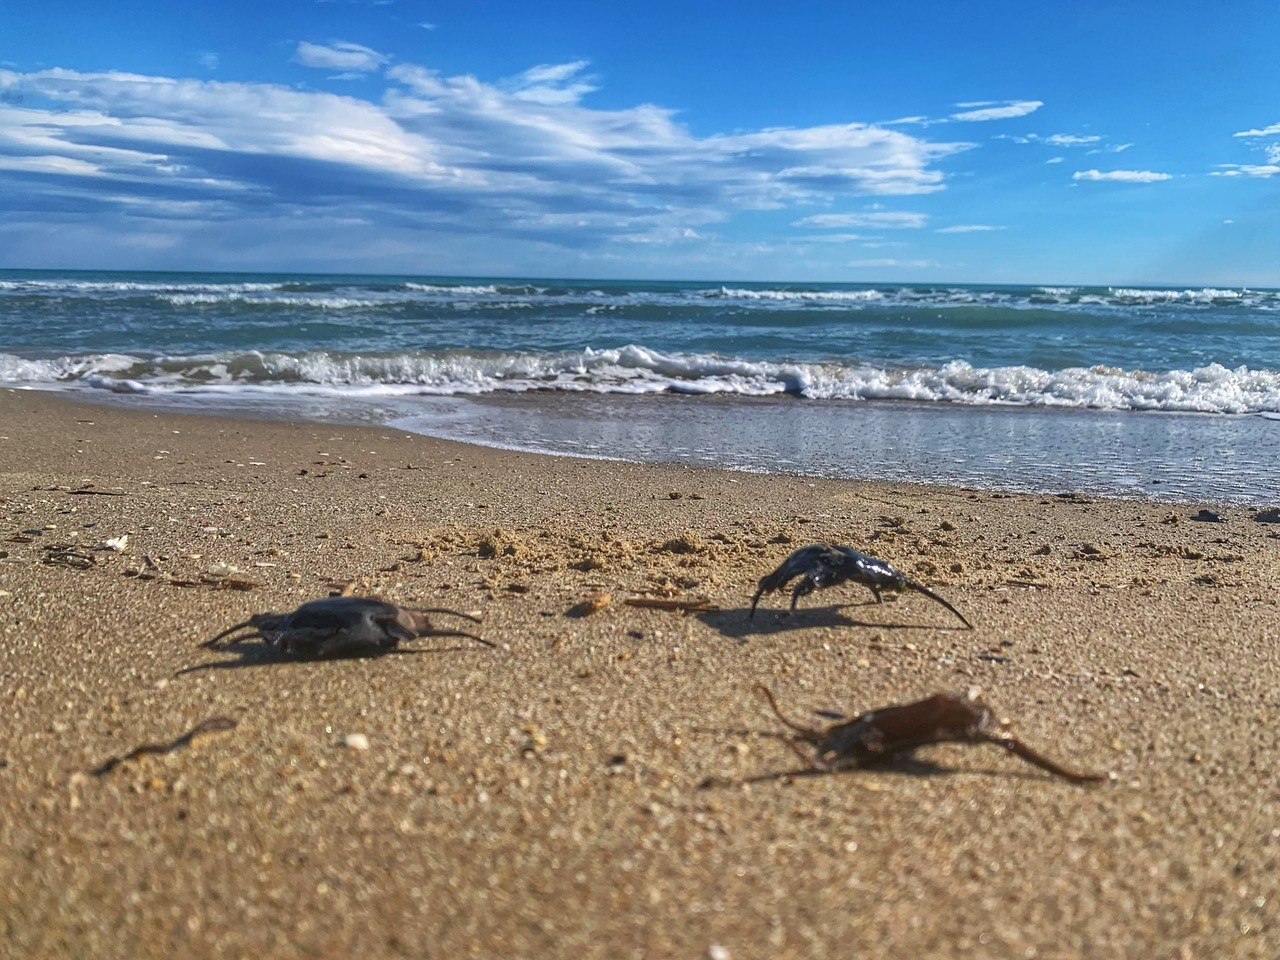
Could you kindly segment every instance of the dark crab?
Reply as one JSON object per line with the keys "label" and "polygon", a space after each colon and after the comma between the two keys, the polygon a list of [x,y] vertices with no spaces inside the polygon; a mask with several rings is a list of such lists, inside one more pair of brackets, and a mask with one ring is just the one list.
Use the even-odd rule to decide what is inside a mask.
{"label": "dark crab", "polygon": [[880,560],[845,546],[816,544],[795,551],[775,570],[758,581],[758,589],[753,597],[749,617],[753,617],[759,600],[764,593],[783,590],[796,576],[801,578],[792,592],[790,608],[794,611],[799,598],[817,590],[850,581],[869,587],[878,603],[883,602],[881,590],[916,591],[943,605],[972,630],[972,625],[954,606],[931,590]]}
{"label": "dark crab", "polygon": [[[993,744],[1071,783],[1090,783],[1108,779],[1105,774],[1080,773],[1065,768],[1035,751],[1008,732],[976,690],[966,694],[942,693],[911,703],[894,705],[871,711],[825,729],[810,728],[794,722],[782,714],[771,691],[763,685],[757,687],[767,699],[774,713],[796,736],[784,737],[811,766],[807,772],[830,772],[867,766],[913,751],[916,747],[944,743]],[[816,750],[816,756],[808,759],[798,748],[799,743],[810,743]],[[785,775],[772,774],[758,779],[770,779]]]}
{"label": "dark crab", "polygon": [[427,636],[448,636],[467,637],[493,648],[493,643],[469,632],[434,628],[428,614],[445,614],[479,622],[476,617],[455,611],[437,608],[407,608],[374,598],[336,596],[308,602],[287,613],[263,612],[229,628],[201,645],[221,651],[253,637],[260,637],[272,652],[308,659],[381,654],[394,648],[401,642]]}

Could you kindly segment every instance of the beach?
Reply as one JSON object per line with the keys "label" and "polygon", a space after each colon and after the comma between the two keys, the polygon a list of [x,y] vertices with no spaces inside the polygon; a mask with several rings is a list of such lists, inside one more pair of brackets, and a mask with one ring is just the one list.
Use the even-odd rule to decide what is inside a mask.
{"label": "beach", "polygon": [[[1275,772],[1280,694],[1279,524],[1257,521],[1258,508],[822,479],[546,456],[465,445],[381,427],[246,420],[78,403],[43,392],[0,391],[0,691],[9,719],[0,730],[0,950],[8,957],[806,957],[1273,957],[1280,953],[1280,795]],[[804,767],[785,742],[751,732],[783,730],[754,688],[770,686],[787,715],[807,724],[974,686],[1023,739],[1070,768],[1110,774],[1098,785],[1067,784],[988,745],[934,745],[884,767],[741,784],[734,781]],[[340,592],[477,614],[494,650],[459,637],[422,638],[385,657],[317,662],[271,660],[257,643],[219,652],[200,644],[248,616]],[[813,593],[788,617],[786,594],[767,595],[748,620],[755,583],[801,545],[840,542],[875,555],[936,590],[975,624],[973,631],[919,593],[874,599],[856,584]],[[214,717],[235,721],[173,750],[102,765],[143,745],[170,742]],[[635,598],[683,601],[691,610],[628,605]],[[1226,522],[1192,520],[1203,507]]]}

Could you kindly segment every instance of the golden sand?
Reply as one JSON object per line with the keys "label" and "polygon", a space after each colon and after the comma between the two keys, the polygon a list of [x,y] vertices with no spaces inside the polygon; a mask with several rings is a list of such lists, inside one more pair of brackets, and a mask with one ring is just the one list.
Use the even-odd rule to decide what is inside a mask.
{"label": "golden sand", "polygon": [[[16,958],[387,957],[615,958],[894,957],[1277,957],[1280,953],[1279,527],[1240,509],[1220,509],[1227,523],[1192,522],[1197,506],[828,481],[554,458],[482,449],[382,429],[149,414],[6,390],[0,394],[0,956]],[[766,682],[792,716],[819,723],[812,710],[861,711],[942,691],[980,687],[1025,740],[1073,768],[1113,773],[1102,786],[1071,786],[988,746],[934,746],[884,768],[700,790],[706,777],[740,779],[802,765],[783,742],[751,734],[780,728],[752,688]],[[378,659],[279,663],[254,644],[219,653],[199,644],[256,611],[281,610],[340,591],[479,613],[496,651],[465,640],[423,639]],[[881,557],[940,592],[977,626],[972,632],[928,598],[907,593],[878,606],[856,585],[815,593],[787,618],[785,595],[766,596],[754,621],[746,619],[754,584],[799,545],[842,542]],[[105,762],[177,738],[214,717],[235,721],[168,752],[144,752],[95,775]]]}

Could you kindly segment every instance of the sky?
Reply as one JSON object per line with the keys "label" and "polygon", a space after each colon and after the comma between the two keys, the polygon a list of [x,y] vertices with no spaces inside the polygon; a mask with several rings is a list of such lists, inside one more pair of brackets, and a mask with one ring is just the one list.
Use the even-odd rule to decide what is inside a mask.
{"label": "sky", "polygon": [[1280,5],[1275,0],[1010,2],[663,0],[619,5],[593,0],[226,0],[189,5],[149,0],[0,0],[0,268],[286,271],[589,278],[1280,286]]}

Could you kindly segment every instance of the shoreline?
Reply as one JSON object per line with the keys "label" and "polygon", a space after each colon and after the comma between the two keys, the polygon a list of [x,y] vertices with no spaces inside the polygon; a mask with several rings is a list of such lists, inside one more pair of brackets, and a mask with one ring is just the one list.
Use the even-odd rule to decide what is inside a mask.
{"label": "shoreline", "polygon": [[[1223,506],[1269,508],[1280,502],[1272,465],[1280,455],[1280,435],[1269,416],[1190,413],[1186,411],[1122,411],[1067,407],[982,406],[902,400],[812,401],[791,397],[580,394],[556,392],[325,398],[317,396],[240,399],[224,394],[206,397],[131,396],[17,387],[74,402],[140,412],[383,428],[506,452],[670,466],[685,466],[806,479],[843,480],[1035,495],[1077,492],[1114,499],[1178,505],[1214,503]],[[627,436],[616,435],[619,421],[629,424]]]}
{"label": "shoreline", "polygon": [[[706,956],[714,945],[732,957],[1187,956],[1274,957],[1278,946],[1274,706],[1280,698],[1277,526],[1253,521],[1253,509],[1218,507],[1227,523],[1194,523],[1195,505],[834,480],[516,453],[368,426],[156,413],[7,389],[0,392],[0,664],[11,719],[0,739],[0,933],[15,957],[420,956]],[[1071,767],[1114,775],[1097,788],[1065,785],[988,747],[938,745],[887,768],[705,791],[698,784],[796,768],[784,744],[742,732],[777,728],[752,688],[767,682],[790,716],[862,711],[977,685],[1026,741]],[[270,662],[254,644],[239,655],[201,649],[201,641],[256,612],[287,609],[346,586],[398,602],[479,612],[497,651],[426,638],[397,656],[332,662]],[[908,594],[877,605],[856,585],[814,593],[788,618],[784,594],[765,597],[753,622],[746,615],[756,581],[796,548],[819,540],[846,543],[878,556],[938,591],[976,625],[969,632],[927,598]],[[171,754],[130,759],[99,778],[90,771],[142,744],[166,742],[215,716],[238,724]],[[715,609],[686,615],[624,604],[637,596],[705,597]],[[612,600],[588,616],[569,616],[576,604],[608,594]],[[127,534],[124,552],[96,548]]]}

